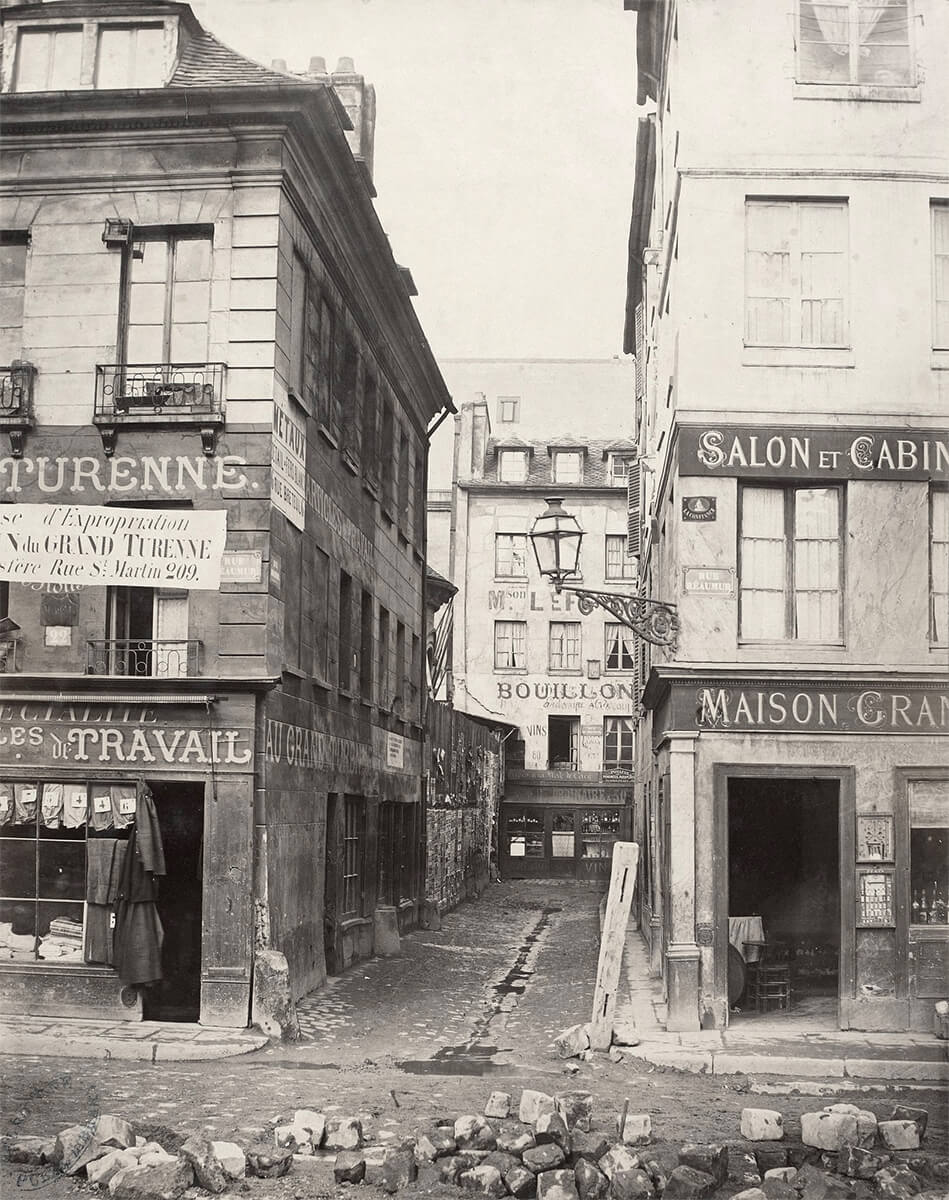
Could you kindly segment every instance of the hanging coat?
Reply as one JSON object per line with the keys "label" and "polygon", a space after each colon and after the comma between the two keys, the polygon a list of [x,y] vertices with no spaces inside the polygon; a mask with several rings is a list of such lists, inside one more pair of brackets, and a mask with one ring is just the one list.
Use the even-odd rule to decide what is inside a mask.
{"label": "hanging coat", "polygon": [[158,878],[166,873],[161,836],[152,794],[144,783],[139,783],[138,788],[135,822],[131,830],[119,884],[113,947],[114,964],[123,984],[140,985],[155,982],[162,978],[161,959],[163,931],[157,910]]}

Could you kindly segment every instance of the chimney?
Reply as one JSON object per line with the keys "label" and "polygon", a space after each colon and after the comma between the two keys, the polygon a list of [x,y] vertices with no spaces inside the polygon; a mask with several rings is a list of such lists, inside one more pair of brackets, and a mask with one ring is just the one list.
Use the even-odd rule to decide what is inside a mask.
{"label": "chimney", "polygon": [[484,466],[488,440],[491,432],[488,406],[483,393],[476,393],[477,399],[462,403],[457,423],[457,460],[458,479],[462,481],[478,480],[484,477]]}
{"label": "chimney", "polygon": [[[347,132],[346,136],[355,159],[363,165],[371,186],[372,180],[376,103],[374,86],[366,84],[364,76],[355,71],[354,61],[350,56],[339,57],[336,70],[328,77],[354,128]],[[322,58],[311,60],[311,75],[314,62],[325,63]]]}

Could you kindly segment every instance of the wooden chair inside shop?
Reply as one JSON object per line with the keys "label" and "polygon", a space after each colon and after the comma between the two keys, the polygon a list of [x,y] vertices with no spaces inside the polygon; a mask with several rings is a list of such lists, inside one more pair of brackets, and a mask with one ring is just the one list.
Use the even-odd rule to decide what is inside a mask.
{"label": "wooden chair inside shop", "polygon": [[753,1007],[758,1012],[766,1012],[773,1009],[787,1011],[790,1007],[790,976],[789,953],[787,945],[766,941],[747,941],[743,943],[746,971],[745,1003],[749,1009]]}

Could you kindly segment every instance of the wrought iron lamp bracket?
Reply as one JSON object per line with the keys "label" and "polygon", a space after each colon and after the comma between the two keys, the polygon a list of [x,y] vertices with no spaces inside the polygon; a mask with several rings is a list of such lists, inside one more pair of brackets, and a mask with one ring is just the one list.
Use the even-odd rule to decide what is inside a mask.
{"label": "wrought iron lamp bracket", "polygon": [[670,647],[675,653],[679,630],[679,619],[673,605],[643,597],[638,597],[625,594],[584,589],[562,584],[555,590],[569,592],[577,596],[578,609],[582,615],[588,615],[598,607],[606,610],[622,624],[649,643]]}

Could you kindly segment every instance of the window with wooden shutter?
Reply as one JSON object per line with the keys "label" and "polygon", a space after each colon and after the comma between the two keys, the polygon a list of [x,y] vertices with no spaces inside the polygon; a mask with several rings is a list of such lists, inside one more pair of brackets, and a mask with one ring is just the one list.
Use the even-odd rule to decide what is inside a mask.
{"label": "window with wooden shutter", "polygon": [[641,467],[638,461],[631,461],[627,468],[627,556],[639,558],[642,549],[641,538]]}
{"label": "window with wooden shutter", "polygon": [[635,396],[637,400],[642,400],[645,396],[645,368],[646,358],[645,335],[644,306],[641,301],[635,308],[635,323],[634,327],[635,333]]}
{"label": "window with wooden shutter", "polygon": [[949,350],[949,203],[933,204],[933,281],[934,325],[933,348],[943,350]]}
{"label": "window with wooden shutter", "polygon": [[334,349],[335,341],[334,334],[335,314],[328,302],[323,298],[320,303],[319,336],[318,405],[319,420],[328,430],[331,426],[332,394],[334,375]]}

